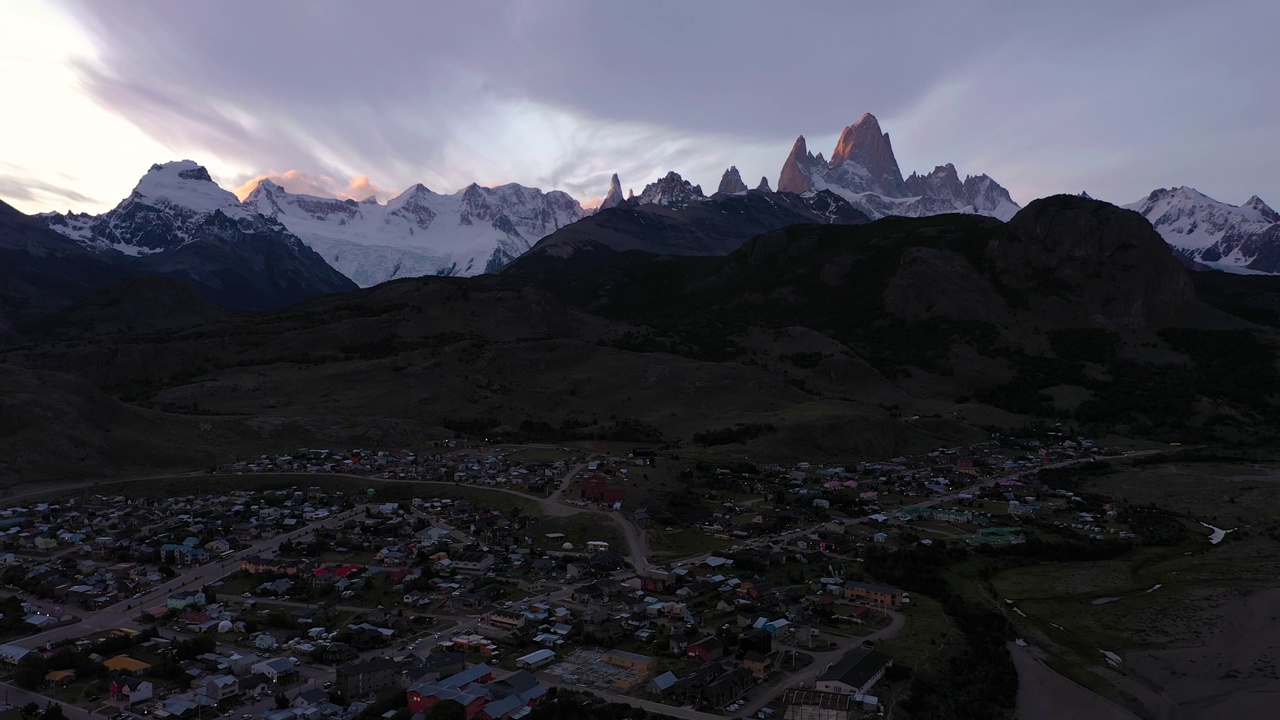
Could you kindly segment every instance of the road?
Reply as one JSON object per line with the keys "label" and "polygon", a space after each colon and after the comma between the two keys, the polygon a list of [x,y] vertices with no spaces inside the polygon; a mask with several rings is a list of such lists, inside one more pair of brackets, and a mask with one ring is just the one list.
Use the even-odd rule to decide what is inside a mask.
{"label": "road", "polygon": [[742,717],[750,717],[773,700],[778,693],[785,688],[803,685],[813,685],[819,675],[826,671],[829,665],[840,659],[844,654],[866,642],[876,642],[894,637],[905,627],[906,621],[902,614],[892,610],[884,610],[891,618],[889,625],[866,636],[851,638],[841,638],[836,649],[815,653],[798,647],[798,651],[805,652],[813,657],[813,662],[801,672],[781,676],[767,685],[758,686],[750,691],[751,700],[739,711]]}
{"label": "road", "polygon": [[90,612],[84,620],[12,641],[20,647],[36,648],[47,643],[76,638],[102,630],[121,627],[139,628],[133,620],[140,610],[165,601],[172,592],[185,588],[198,588],[213,582],[238,569],[241,558],[274,550],[282,540],[305,536],[320,528],[328,527],[363,513],[364,505],[312,523],[294,532],[260,541],[249,547],[238,551],[227,560],[215,560],[203,565],[182,567],[178,576],[141,596],[122,600],[114,604]]}
{"label": "road", "polygon": [[51,703],[61,705],[68,720],[103,720],[102,716],[97,716],[86,710],[69,703],[64,703],[50,697],[34,692],[25,690],[8,683],[0,683],[4,694],[4,702],[14,706],[19,707],[34,702],[42,708]]}

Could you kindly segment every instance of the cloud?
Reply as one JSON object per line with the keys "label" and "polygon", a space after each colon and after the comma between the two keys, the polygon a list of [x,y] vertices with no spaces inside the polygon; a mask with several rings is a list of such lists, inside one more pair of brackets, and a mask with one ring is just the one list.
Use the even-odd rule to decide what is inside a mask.
{"label": "cloud", "polygon": [[0,197],[16,201],[24,201],[30,203],[40,202],[48,204],[65,201],[83,204],[92,204],[98,202],[74,190],[24,176],[4,174],[0,174]]}
{"label": "cloud", "polygon": [[72,0],[66,5],[94,46],[94,58],[77,66],[85,92],[182,156],[213,157],[240,183],[270,168],[291,168],[311,178],[373,177],[380,187],[402,188],[418,181],[446,193],[471,183],[517,182],[589,197],[602,194],[613,171],[636,190],[672,168],[710,188],[731,163],[747,177],[775,177],[793,139],[803,132],[817,149],[867,110],[879,115],[907,172],[953,161],[965,173],[989,172],[1023,200],[1050,189],[1085,189],[1124,201],[1161,184],[1193,184],[1228,197],[1247,196],[1246,189],[1277,197],[1274,147],[1280,147],[1280,97],[1258,90],[1272,85],[1273,33],[1280,5],[1253,0],[1141,2],[1018,3],[996,0],[963,3],[917,0],[871,6],[839,0],[787,4],[750,0],[655,0],[644,7],[551,0],[537,3],[302,2],[106,3]]}
{"label": "cloud", "polygon": [[325,197],[350,198],[360,200],[373,196],[384,202],[395,194],[378,187],[366,176],[354,176],[344,183],[328,176],[306,173],[295,169],[282,172],[271,171],[253,177],[242,183],[232,191],[242,202],[262,180],[269,180],[279,185],[291,193]]}

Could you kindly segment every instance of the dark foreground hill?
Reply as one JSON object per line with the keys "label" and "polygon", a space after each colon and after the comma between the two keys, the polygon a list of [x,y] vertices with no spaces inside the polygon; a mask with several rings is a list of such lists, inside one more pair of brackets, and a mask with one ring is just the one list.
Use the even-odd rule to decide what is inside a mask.
{"label": "dark foreground hill", "polygon": [[[194,461],[258,448],[350,443],[363,446],[407,445],[448,432],[533,440],[613,438],[635,442],[689,444],[695,435],[740,458],[886,457],[985,436],[985,427],[1019,427],[1035,420],[1069,423],[1088,433],[1118,432],[1173,441],[1273,442],[1277,425],[1276,329],[1266,324],[1267,302],[1258,289],[1208,291],[1208,304],[1150,226],[1134,213],[1082,198],[1058,197],[1032,203],[1009,223],[968,215],[886,219],[863,226],[795,226],[758,236],[726,257],[661,257],[627,252],[589,270],[562,265],[527,275],[407,279],[252,316],[197,310],[166,324],[140,320],[122,285],[112,301],[90,301],[59,315],[48,339],[0,354],[0,361],[32,372],[69,374],[120,401],[163,415],[204,422],[218,439],[190,435],[180,451]],[[113,432],[143,422],[125,417]],[[45,418],[43,428],[56,433],[58,421]]]}

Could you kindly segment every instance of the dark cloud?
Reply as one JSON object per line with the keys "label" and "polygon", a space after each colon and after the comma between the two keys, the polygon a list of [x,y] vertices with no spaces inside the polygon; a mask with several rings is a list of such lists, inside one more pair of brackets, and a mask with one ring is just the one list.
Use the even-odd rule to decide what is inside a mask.
{"label": "dark cloud", "polygon": [[865,111],[875,112],[892,136],[904,171],[952,161],[964,172],[990,172],[1023,200],[1047,190],[1087,190],[1117,201],[1132,200],[1159,184],[1191,184],[1238,201],[1252,192],[1280,196],[1274,171],[1280,104],[1267,92],[1275,66],[1272,35],[1279,13],[1272,2],[1025,3],[1012,1],[857,3],[835,0],[794,3],[735,1],[604,3],[566,2],[235,2],[72,2],[72,13],[95,40],[98,61],[81,69],[85,87],[97,100],[185,155],[206,152],[262,174],[271,168],[339,180],[366,174],[386,188],[420,181],[447,192],[467,184],[515,181],[568,190],[584,198],[602,194],[613,171],[637,188],[671,167],[713,187],[722,168],[736,163],[746,177],[775,176],[792,139],[804,132],[815,150]]}

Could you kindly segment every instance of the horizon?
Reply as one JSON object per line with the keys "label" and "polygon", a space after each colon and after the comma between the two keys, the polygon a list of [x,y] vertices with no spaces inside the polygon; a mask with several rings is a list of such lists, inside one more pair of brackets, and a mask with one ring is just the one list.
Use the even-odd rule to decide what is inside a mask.
{"label": "horizon", "polygon": [[[419,182],[433,189],[516,184],[566,192],[588,208],[599,204],[614,173],[635,193],[671,170],[712,193],[725,169],[735,165],[749,188],[766,176],[773,188],[795,137],[805,135],[811,151],[829,156],[843,127],[872,112],[889,135],[904,178],[951,162],[961,176],[987,174],[1022,204],[1051,194],[1085,192],[1118,205],[1136,202],[1157,188],[1190,187],[1227,204],[1280,198],[1267,148],[1280,148],[1279,101],[1255,91],[1266,84],[1267,43],[1249,41],[1278,9],[1239,0],[1232,8],[1162,3],[1160,13],[1110,8],[1105,27],[1073,8],[1004,10],[995,2],[974,13],[931,1],[869,11],[818,2],[803,15],[763,4],[657,4],[641,16],[570,2],[535,6],[499,2],[479,10],[389,3],[363,13],[340,5],[318,13],[313,4],[277,3],[264,9],[245,2],[184,6],[145,2],[109,7],[80,0],[55,0],[13,9],[0,37],[0,85],[6,96],[39,98],[0,120],[0,199],[23,211],[103,212],[125,198],[149,166],[185,157],[204,165],[220,186],[242,197],[256,180],[269,178],[294,194],[386,201]],[[874,24],[887,32],[851,44],[817,36],[808,21],[816,16],[835,29]],[[743,46],[788,51],[757,64]],[[451,31],[434,45],[421,41],[442,26]],[[965,30],[975,38],[961,47],[951,41]],[[1242,27],[1230,19],[1244,12],[1256,20]]]}

